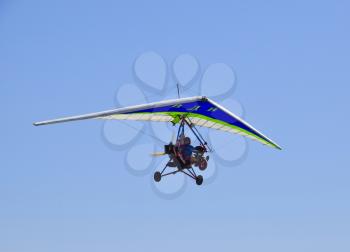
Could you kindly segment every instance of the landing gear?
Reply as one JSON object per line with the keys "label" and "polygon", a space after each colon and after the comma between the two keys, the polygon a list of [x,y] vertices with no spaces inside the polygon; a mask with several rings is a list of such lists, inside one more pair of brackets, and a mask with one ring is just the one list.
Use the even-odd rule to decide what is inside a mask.
{"label": "landing gear", "polygon": [[[160,173],[162,172],[156,171],[154,174],[154,181],[156,182],[160,182],[162,177],[165,176],[172,174],[177,174],[175,173],[181,172],[193,179],[194,179],[197,185],[202,185],[203,181],[203,176],[195,174],[193,169],[192,168],[190,169],[183,169],[172,172],[171,172],[164,174]],[[188,171],[185,171],[186,170]]]}
{"label": "landing gear", "polygon": [[158,171],[157,170],[154,174],[154,180],[155,182],[159,182],[160,181],[162,176],[160,172]]}
{"label": "landing gear", "polygon": [[185,167],[178,161],[176,157],[172,157],[171,161],[172,160],[174,160],[174,162],[178,164],[177,169],[177,170],[170,172],[165,173],[166,168],[171,166],[169,166],[170,161],[167,163],[161,172],[157,171],[154,174],[154,181],[156,182],[160,182],[162,177],[170,175],[174,175],[179,172],[181,172],[194,180],[195,180],[196,184],[198,185],[202,185],[203,181],[203,176],[199,175],[197,175],[193,168],[194,167]]}
{"label": "landing gear", "polygon": [[201,185],[203,182],[203,177],[200,175],[199,174],[196,178],[196,183],[197,185]]}
{"label": "landing gear", "polygon": [[[179,126],[176,142],[180,141],[180,136],[184,136],[184,129],[187,125],[189,128],[197,138],[201,145],[195,148],[195,153],[188,162],[188,163],[184,161],[182,157],[179,153],[178,146],[172,143],[164,146],[164,153],[169,155],[169,160],[163,169],[154,173],[154,182],[160,182],[163,177],[170,175],[174,175],[180,172],[186,175],[191,178],[195,181],[197,185],[202,185],[203,181],[203,176],[197,174],[192,166],[198,167],[202,171],[206,169],[208,164],[209,156],[204,155],[207,151],[207,144],[192,123],[189,118],[182,117],[180,120],[180,128]],[[166,172],[167,168],[173,168],[174,170]]]}

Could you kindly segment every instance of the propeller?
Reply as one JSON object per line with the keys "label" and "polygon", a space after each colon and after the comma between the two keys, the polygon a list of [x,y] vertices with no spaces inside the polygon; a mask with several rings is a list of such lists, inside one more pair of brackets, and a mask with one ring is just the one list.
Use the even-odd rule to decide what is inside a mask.
{"label": "propeller", "polygon": [[[166,155],[166,153],[164,152],[156,152],[149,154],[154,157],[157,157]],[[170,144],[175,145],[176,136],[175,135],[175,131],[173,131],[171,139]]]}
{"label": "propeller", "polygon": [[164,152],[155,152],[150,154],[152,155],[150,156],[156,157],[163,156],[167,154]]}

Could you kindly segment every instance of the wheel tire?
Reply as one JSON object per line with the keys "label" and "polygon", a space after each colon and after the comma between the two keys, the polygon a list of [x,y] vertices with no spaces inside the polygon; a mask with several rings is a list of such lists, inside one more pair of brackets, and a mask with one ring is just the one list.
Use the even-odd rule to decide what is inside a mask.
{"label": "wheel tire", "polygon": [[203,182],[203,177],[200,175],[199,174],[196,178],[196,183],[197,185],[201,185]]}
{"label": "wheel tire", "polygon": [[199,168],[202,172],[203,171],[207,168],[207,163],[206,158],[205,160],[204,158],[200,160],[199,163]]}
{"label": "wheel tire", "polygon": [[155,182],[159,182],[161,179],[161,173],[158,171],[154,173],[154,180]]}

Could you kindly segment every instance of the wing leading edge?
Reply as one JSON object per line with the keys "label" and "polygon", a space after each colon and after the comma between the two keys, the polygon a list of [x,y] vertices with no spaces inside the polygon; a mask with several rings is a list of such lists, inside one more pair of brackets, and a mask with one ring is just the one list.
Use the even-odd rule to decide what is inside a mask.
{"label": "wing leading edge", "polygon": [[151,121],[168,122],[176,122],[180,116],[185,115],[195,125],[238,134],[245,136],[269,146],[279,149],[281,149],[281,147],[243,120],[215,102],[203,96],[197,96],[195,97],[184,98],[151,103],[146,104],[115,109],[94,113],[51,120],[33,123],[36,126],[45,125],[73,121],[91,119],[104,119],[127,120]]}

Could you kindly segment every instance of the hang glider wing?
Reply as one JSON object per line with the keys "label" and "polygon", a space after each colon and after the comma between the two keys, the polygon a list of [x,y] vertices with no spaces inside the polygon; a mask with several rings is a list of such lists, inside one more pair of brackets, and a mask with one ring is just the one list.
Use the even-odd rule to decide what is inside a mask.
{"label": "hang glider wing", "polygon": [[104,119],[127,120],[152,121],[177,123],[180,119],[181,116],[185,116],[195,125],[238,134],[245,136],[269,146],[279,149],[281,149],[277,144],[265,136],[253,127],[243,120],[215,102],[203,96],[198,96],[196,97],[184,98],[146,104],[121,108],[100,112],[45,121],[34,123],[35,126],[81,120],[90,119]]}

